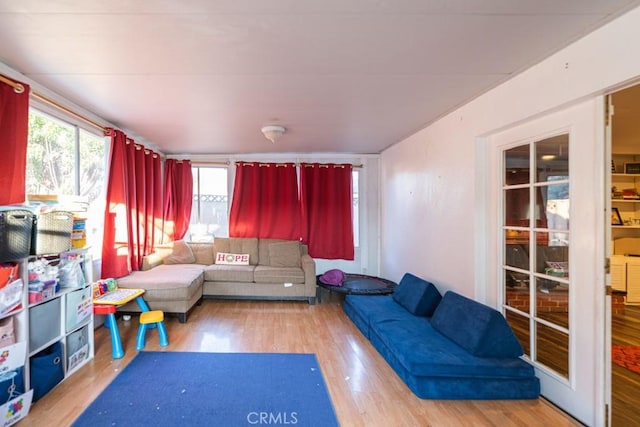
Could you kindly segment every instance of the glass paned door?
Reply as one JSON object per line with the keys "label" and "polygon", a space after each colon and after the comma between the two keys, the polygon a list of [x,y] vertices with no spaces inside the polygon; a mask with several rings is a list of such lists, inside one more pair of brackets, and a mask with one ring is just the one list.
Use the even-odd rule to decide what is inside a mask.
{"label": "glass paned door", "polygon": [[488,300],[501,310],[522,344],[526,358],[534,367],[541,384],[542,395],[587,425],[598,425],[605,417],[604,351],[605,277],[604,270],[605,238],[603,225],[611,220],[606,216],[604,175],[604,124],[596,119],[605,115],[602,98],[586,101],[514,126],[491,136],[487,142],[487,151],[482,158],[486,175],[480,174],[483,208],[479,233],[483,239],[478,247],[478,273],[485,279],[479,288]]}
{"label": "glass paned door", "polygon": [[536,141],[528,142],[503,151],[503,248],[504,308],[506,317],[519,339],[529,359],[553,371],[564,378],[569,379],[569,303],[570,299],[569,274],[569,201],[569,135],[565,133]]}

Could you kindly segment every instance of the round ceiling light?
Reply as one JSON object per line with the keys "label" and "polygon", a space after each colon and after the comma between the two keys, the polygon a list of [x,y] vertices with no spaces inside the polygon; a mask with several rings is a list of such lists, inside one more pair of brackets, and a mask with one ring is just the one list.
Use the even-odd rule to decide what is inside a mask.
{"label": "round ceiling light", "polygon": [[286,132],[286,128],[282,126],[276,125],[270,125],[264,126],[261,130],[266,139],[267,139],[274,143]]}

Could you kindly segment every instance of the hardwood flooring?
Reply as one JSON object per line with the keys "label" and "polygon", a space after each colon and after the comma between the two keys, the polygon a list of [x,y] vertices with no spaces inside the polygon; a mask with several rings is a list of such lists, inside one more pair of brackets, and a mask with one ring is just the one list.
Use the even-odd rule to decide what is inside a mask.
{"label": "hardwood flooring", "polygon": [[[310,306],[305,302],[205,300],[201,306],[196,307],[185,324],[181,324],[174,318],[165,319],[171,344],[165,348],[159,347],[157,336],[153,330],[147,337],[146,350],[212,352],[275,352],[316,353],[338,417],[342,426],[537,426],[575,426],[580,424],[545,400],[479,401],[421,400],[414,395],[345,315],[341,306],[341,295],[324,295],[322,304]],[[32,406],[30,415],[19,423],[19,427],[48,425],[59,426],[69,425],[99,394],[118,373],[135,355],[135,337],[138,324],[136,316],[129,321],[118,320],[126,356],[119,360],[112,360],[108,329],[100,327],[95,332],[95,358]]]}
{"label": "hardwood flooring", "polygon": [[[640,375],[630,371],[617,365],[612,364],[612,427],[640,426]],[[624,314],[614,314],[612,317],[612,344],[617,345],[640,345],[640,307],[636,306],[625,306]]]}

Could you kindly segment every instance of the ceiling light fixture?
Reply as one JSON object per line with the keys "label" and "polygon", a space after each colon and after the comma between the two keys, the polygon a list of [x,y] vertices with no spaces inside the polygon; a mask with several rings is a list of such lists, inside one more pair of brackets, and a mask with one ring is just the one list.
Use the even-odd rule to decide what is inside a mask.
{"label": "ceiling light fixture", "polygon": [[286,132],[286,128],[282,126],[276,125],[270,125],[264,126],[261,130],[264,136],[273,143],[274,143]]}

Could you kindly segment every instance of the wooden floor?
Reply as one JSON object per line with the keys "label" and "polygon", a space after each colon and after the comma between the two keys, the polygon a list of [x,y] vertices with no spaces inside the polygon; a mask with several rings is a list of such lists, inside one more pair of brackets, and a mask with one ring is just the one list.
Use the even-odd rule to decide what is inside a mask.
{"label": "wooden floor", "polygon": [[[640,375],[614,364],[612,366],[612,427],[640,426]],[[623,314],[617,314],[612,316],[612,344],[617,345],[640,345],[640,307],[636,306],[626,306]]]}
{"label": "wooden floor", "polygon": [[[193,311],[186,324],[180,324],[174,317],[166,320],[171,345],[164,349],[159,348],[157,337],[153,332],[148,335],[146,350],[210,352],[273,352],[316,353],[341,426],[555,426],[574,426],[580,424],[543,399],[510,401],[463,401],[421,400],[412,393],[377,352],[346,317],[341,308],[341,296],[325,294],[322,304],[311,306],[303,302],[206,300]],[[30,415],[19,423],[19,427],[34,426],[65,426],[70,424],[98,395],[135,355],[135,336],[137,329],[137,317],[128,321],[118,320],[126,353],[123,359],[113,361],[107,328],[97,328],[95,338],[96,355],[94,359],[32,406]]]}

